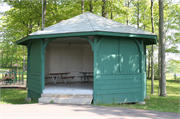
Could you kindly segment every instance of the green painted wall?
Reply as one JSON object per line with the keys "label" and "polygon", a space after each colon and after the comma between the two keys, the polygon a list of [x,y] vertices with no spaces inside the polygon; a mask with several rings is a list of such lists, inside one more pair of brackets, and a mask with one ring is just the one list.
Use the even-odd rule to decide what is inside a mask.
{"label": "green painted wall", "polygon": [[[115,103],[134,102],[138,102],[143,101],[146,95],[146,79],[144,67],[145,66],[144,53],[144,46],[143,42],[138,41],[140,40],[130,38],[114,37],[103,37],[98,42],[94,42],[94,55],[96,55],[94,60],[97,61],[94,66],[94,102],[95,104],[102,103]],[[97,47],[99,44],[99,48]]]}
{"label": "green painted wall", "polygon": [[[145,45],[143,41],[133,38],[112,37],[108,36],[100,37],[95,35],[94,40],[95,41],[91,43],[94,53],[94,90],[93,94],[94,98],[94,104],[101,103],[114,103],[135,102],[139,102],[143,101],[146,96],[146,85],[145,56],[146,58],[145,49]],[[45,45],[43,39],[39,40],[33,40],[28,48],[28,97],[36,99],[40,97],[42,92],[44,88],[44,53]]]}
{"label": "green painted wall", "polygon": [[41,95],[44,85],[44,80],[42,75],[43,73],[43,69],[42,71],[43,64],[42,59],[43,55],[42,50],[43,52],[43,40],[39,40],[32,42],[30,46],[29,44],[28,51],[28,70],[27,74],[28,80],[27,79],[28,93],[28,97],[31,98],[38,99]]}

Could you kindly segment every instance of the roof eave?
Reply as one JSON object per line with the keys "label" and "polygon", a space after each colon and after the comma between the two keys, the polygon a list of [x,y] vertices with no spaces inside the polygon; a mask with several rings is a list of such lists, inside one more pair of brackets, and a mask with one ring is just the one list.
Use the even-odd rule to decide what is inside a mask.
{"label": "roof eave", "polygon": [[146,44],[147,45],[157,44],[157,35],[140,34],[136,34],[122,33],[111,32],[99,31],[95,31],[91,32],[82,32],[70,33],[56,34],[52,34],[36,35],[30,35],[17,41],[16,40],[16,44],[22,45],[26,45],[28,44],[27,41],[33,39],[51,38],[55,38],[68,37],[72,37],[85,36],[96,35],[111,36],[127,37],[141,38],[145,38],[150,39],[150,43]]}

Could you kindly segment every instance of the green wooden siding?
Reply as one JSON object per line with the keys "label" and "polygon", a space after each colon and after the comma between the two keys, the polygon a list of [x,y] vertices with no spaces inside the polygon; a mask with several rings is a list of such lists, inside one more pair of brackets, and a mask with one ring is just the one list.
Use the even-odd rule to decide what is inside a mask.
{"label": "green wooden siding", "polygon": [[[93,94],[94,98],[94,104],[101,103],[115,103],[134,102],[138,102],[143,101],[146,96],[146,82],[145,59],[146,55],[145,53],[145,49],[143,41],[133,38],[114,37],[106,36],[102,37],[94,36],[94,41],[91,45],[94,52],[94,90]],[[37,99],[41,96],[42,91],[44,88],[44,55],[45,43],[43,46],[43,39],[39,40],[34,40],[31,44],[28,49],[28,97],[32,98]]]}
{"label": "green wooden siding", "polygon": [[[146,85],[146,80],[144,76],[141,68],[142,64],[140,63],[144,63],[144,56],[142,57],[143,61],[141,59],[141,52],[143,53],[144,48],[141,48],[142,43],[141,43],[136,39],[125,38],[119,37],[104,37],[97,51],[97,68],[95,71],[96,74],[94,78],[95,86],[96,84],[94,91],[95,94],[94,101],[95,104],[100,103],[114,103],[135,102],[139,102],[144,100],[144,97],[146,93],[146,87],[143,85]],[[96,45],[93,46],[96,47]],[[143,75],[143,80],[142,78]]]}
{"label": "green wooden siding", "polygon": [[122,93],[120,94],[113,94],[101,95],[97,95],[96,103],[99,104],[107,104],[112,103],[110,104],[117,103],[115,104],[120,103],[135,102],[137,102],[141,101],[141,97],[138,95],[141,95],[141,93]]}
{"label": "green wooden siding", "polygon": [[116,37],[106,37],[102,42],[100,45],[100,47],[98,50],[98,73],[106,74],[117,73],[132,73],[132,74],[136,73],[140,73],[140,54],[139,49],[136,43],[131,39]]}
{"label": "green wooden siding", "polygon": [[143,90],[144,90],[143,94],[144,93],[143,95],[143,97],[144,95],[143,100],[146,98],[147,94],[147,82],[146,69],[146,44],[144,44],[144,76],[143,74],[144,78],[143,76],[144,86],[143,84],[144,88]]}
{"label": "green wooden siding", "polygon": [[42,92],[43,85],[42,84],[44,83],[42,83],[44,79],[43,80],[42,74],[42,70],[41,72],[42,66],[42,42],[44,41],[40,40],[38,40],[33,42],[32,42],[29,48],[27,49],[29,50],[28,53],[29,57],[28,55],[28,70],[27,74],[28,80],[27,84],[28,86],[28,97],[32,98],[37,99],[39,98]]}
{"label": "green wooden siding", "polygon": [[120,45],[119,43],[120,49],[120,55],[119,53],[120,57],[119,59],[120,61],[119,60],[120,65],[120,72],[123,73],[140,73],[140,54],[137,44],[135,43],[136,42],[130,39],[120,39],[119,42],[120,40]]}

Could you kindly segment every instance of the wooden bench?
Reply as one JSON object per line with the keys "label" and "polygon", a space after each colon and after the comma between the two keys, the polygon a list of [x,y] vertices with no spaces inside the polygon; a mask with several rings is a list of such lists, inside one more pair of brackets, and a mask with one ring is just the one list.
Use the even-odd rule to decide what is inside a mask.
{"label": "wooden bench", "polygon": [[45,77],[45,79],[51,78],[53,77]]}
{"label": "wooden bench", "polygon": [[61,77],[59,78],[63,80],[65,84],[63,85],[66,85],[66,79],[71,78],[73,80],[73,84],[75,82],[74,79],[75,76],[69,76],[65,77]]}
{"label": "wooden bench", "polygon": [[[82,82],[88,82],[90,77],[93,77],[93,75],[88,75],[84,76],[77,76],[81,78],[81,83]],[[87,78],[87,81],[85,81],[85,78]],[[84,79],[84,81],[82,81],[83,77]]]}

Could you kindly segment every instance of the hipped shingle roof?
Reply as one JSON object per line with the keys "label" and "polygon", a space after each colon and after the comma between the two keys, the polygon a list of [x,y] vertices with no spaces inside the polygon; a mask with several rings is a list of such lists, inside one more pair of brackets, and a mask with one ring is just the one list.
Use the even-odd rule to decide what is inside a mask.
{"label": "hipped shingle roof", "polygon": [[108,32],[123,33],[134,34],[151,35],[156,35],[151,33],[134,27],[122,24],[118,22],[93,14],[89,12],[87,12],[69,19],[56,24],[48,27],[46,28],[42,31],[41,30],[33,33],[29,35],[37,35],[54,34],[72,33],[83,32],[88,32],[101,31]]}

